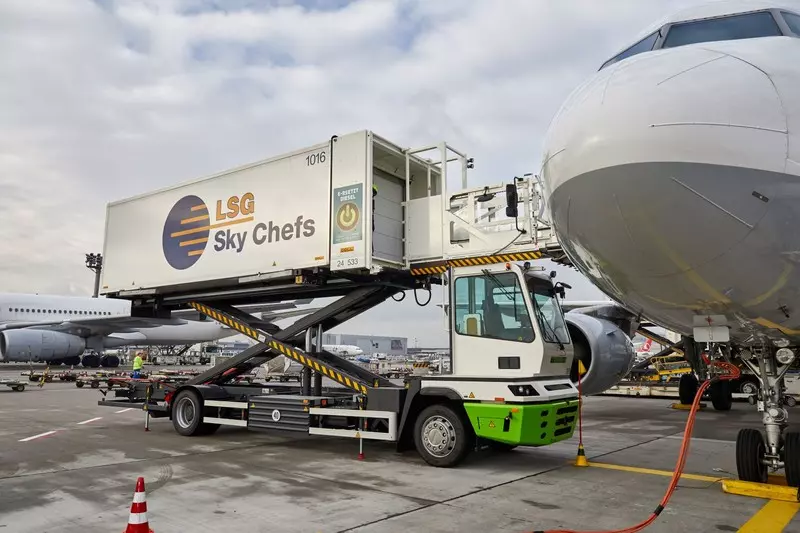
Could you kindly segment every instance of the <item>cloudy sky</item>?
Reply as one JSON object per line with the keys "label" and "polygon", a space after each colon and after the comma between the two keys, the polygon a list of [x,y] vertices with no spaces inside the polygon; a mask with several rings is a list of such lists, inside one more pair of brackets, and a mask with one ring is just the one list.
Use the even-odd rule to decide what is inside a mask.
{"label": "cloudy sky", "polygon": [[[333,135],[367,128],[402,145],[420,145],[445,140],[476,158],[471,178],[476,185],[538,170],[542,140],[550,119],[571,90],[655,19],[698,0],[302,0],[3,0],[0,4],[0,180],[0,291],[90,295],[93,275],[84,267],[84,253],[102,251],[105,206],[108,202],[324,141]],[[401,303],[389,302],[346,325],[340,331],[408,336],[412,345],[443,345],[438,292],[430,306],[419,310],[411,297]],[[558,276],[574,286],[570,299],[604,298],[576,273],[561,269]]]}

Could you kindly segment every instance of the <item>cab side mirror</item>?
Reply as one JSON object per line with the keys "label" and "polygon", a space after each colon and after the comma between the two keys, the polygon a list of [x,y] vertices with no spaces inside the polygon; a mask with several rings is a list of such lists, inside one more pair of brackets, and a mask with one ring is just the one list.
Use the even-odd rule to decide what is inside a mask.
{"label": "cab side mirror", "polygon": [[516,218],[518,217],[518,195],[516,185],[512,183],[506,185],[506,198],[507,202],[506,211],[506,216]]}

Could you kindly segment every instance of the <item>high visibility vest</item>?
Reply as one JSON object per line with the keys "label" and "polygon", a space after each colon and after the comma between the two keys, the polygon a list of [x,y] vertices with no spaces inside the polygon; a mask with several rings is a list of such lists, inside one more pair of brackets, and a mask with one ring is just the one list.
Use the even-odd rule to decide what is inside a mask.
{"label": "high visibility vest", "polygon": [[133,370],[141,370],[143,366],[143,361],[141,357],[137,355],[134,359],[133,364]]}

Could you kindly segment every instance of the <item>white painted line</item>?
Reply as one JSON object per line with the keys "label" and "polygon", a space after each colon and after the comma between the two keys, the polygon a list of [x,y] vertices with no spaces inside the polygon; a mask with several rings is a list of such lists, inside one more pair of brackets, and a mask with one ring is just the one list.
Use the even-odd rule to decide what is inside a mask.
{"label": "white painted line", "polygon": [[129,411],[133,410],[133,408],[126,408],[115,412],[115,414],[123,413]]}
{"label": "white painted line", "polygon": [[56,433],[57,431],[55,430],[36,435],[22,439],[19,440],[19,442],[26,442],[34,440],[39,438],[48,436]]}
{"label": "white painted line", "polygon": [[79,425],[81,425],[93,422],[102,419],[102,417],[98,417],[94,418],[77,423]]}
{"label": "white painted line", "polygon": [[[727,440],[704,438],[696,437],[692,437],[692,441],[704,442],[719,443],[723,443],[728,444],[737,442],[734,440]],[[665,439],[682,440],[683,438],[683,432],[679,435],[670,435],[663,438],[667,438]]]}

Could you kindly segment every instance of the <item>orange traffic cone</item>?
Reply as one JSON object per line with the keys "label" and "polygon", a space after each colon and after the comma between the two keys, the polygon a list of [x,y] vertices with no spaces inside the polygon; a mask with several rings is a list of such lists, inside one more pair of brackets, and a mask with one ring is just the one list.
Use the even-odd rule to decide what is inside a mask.
{"label": "orange traffic cone", "polygon": [[131,506],[128,524],[123,533],[155,533],[149,527],[147,516],[147,509],[144,479],[143,477],[138,477],[132,504]]}

